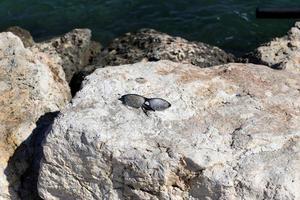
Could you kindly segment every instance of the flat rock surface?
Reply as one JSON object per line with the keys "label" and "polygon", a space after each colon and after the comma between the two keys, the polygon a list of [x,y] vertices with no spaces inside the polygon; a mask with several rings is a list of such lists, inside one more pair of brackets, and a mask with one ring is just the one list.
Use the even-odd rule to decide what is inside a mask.
{"label": "flat rock surface", "polygon": [[[85,80],[82,88],[71,102],[61,113],[54,123],[52,131],[48,134],[43,147],[44,156],[42,160],[38,185],[39,195],[45,200],[68,199],[214,199],[233,200],[274,199],[296,200],[300,198],[300,80],[298,75],[284,71],[274,70],[265,66],[249,64],[230,64],[201,69],[195,66],[167,61],[158,61],[98,69]],[[173,105],[164,111],[150,112],[147,117],[142,110],[125,106],[117,99],[128,92],[150,97],[164,98]]]}
{"label": "flat rock surface", "polygon": [[[17,188],[19,176],[28,165],[22,161],[12,168],[8,169],[7,166],[10,158],[14,152],[30,135],[35,127],[36,123],[40,116],[48,112],[60,110],[70,99],[70,91],[67,83],[65,80],[65,75],[61,67],[52,61],[46,54],[33,52],[25,48],[20,38],[9,32],[0,33],[0,199],[17,199],[15,188]],[[24,157],[19,160],[25,159]]]}

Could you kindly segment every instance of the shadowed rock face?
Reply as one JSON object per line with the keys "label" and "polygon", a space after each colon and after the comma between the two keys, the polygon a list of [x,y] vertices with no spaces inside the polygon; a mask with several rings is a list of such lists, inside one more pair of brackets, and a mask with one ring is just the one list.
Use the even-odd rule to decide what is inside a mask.
{"label": "shadowed rock face", "polygon": [[291,28],[287,34],[287,35],[280,38],[276,38],[271,41],[267,43],[262,45],[254,51],[245,56],[245,61],[259,64],[263,64],[275,69],[284,69],[296,73],[300,73],[300,22],[297,22],[294,27]]}
{"label": "shadowed rock face", "polygon": [[59,110],[71,99],[70,91],[67,83],[65,80],[65,75],[61,67],[54,62],[48,55],[41,52],[34,52],[24,47],[22,41],[16,36],[9,32],[0,33],[0,126],[0,199],[19,199],[16,188],[19,183],[19,175],[28,168],[27,157],[21,155],[16,163],[10,163],[16,168],[10,168],[7,174],[7,165],[10,158],[14,152],[31,134],[36,125],[36,121],[45,113]]}
{"label": "shadowed rock face", "polygon": [[[42,159],[38,185],[39,194],[44,199],[222,199],[226,200],[239,199],[248,200],[259,199],[285,199],[292,200],[299,199],[300,178],[300,80],[298,75],[285,71],[277,71],[265,66],[246,64],[231,64],[204,69],[191,65],[166,61],[158,61],[98,69],[85,80],[81,89],[57,119],[43,146],[44,155]],[[124,106],[118,99],[120,94],[134,93],[149,97],[158,97],[166,99],[173,105],[164,111],[149,113],[148,118],[141,110]]]}
{"label": "shadowed rock face", "polygon": [[107,47],[100,58],[101,61],[99,63],[105,66],[110,65],[115,65],[130,64],[142,61],[143,60],[153,61],[164,60],[170,60],[176,62],[187,63],[202,67],[208,67],[226,63],[233,62],[234,58],[233,56],[216,47],[199,42],[191,42],[179,37],[173,37],[164,33],[162,33],[152,29],[142,29],[135,33],[128,33],[123,36],[116,39]]}
{"label": "shadowed rock face", "polygon": [[53,122],[55,117],[57,116],[58,112],[52,112],[44,114],[40,117],[36,123],[36,127],[28,138],[18,146],[14,153],[10,158],[8,162],[7,166],[4,172],[7,178],[9,185],[10,199],[35,200],[41,200],[38,194],[37,187],[37,182],[42,154],[42,149],[41,144],[44,139],[51,128]]}

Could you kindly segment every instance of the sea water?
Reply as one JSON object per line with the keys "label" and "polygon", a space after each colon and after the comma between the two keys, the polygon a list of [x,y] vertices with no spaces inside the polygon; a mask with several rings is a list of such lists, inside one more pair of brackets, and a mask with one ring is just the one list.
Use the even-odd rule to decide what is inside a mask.
{"label": "sea water", "polygon": [[171,35],[184,37],[189,40],[205,42],[210,44],[215,45],[235,54],[240,55],[252,50],[260,44],[268,41],[273,38],[284,35],[296,20],[287,19],[283,20],[275,19],[255,19],[255,10],[257,6],[293,7],[300,6],[300,0],[264,0],[260,1],[256,0],[0,0],[0,31],[10,26],[17,25],[29,30],[37,41],[62,34],[74,28],[89,28],[92,30],[93,38],[105,45],[109,43],[114,38],[130,31],[135,31],[141,28],[153,28]]}

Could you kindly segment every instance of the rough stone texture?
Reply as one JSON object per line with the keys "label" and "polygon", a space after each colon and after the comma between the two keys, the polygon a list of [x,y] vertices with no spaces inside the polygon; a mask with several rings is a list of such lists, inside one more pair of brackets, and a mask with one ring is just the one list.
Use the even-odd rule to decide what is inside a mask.
{"label": "rough stone texture", "polygon": [[87,65],[92,63],[94,59],[100,52],[101,48],[100,44],[91,40],[91,31],[88,29],[75,29],[70,32],[60,37],[54,38],[48,41],[38,43],[31,48],[34,52],[43,52],[49,54],[52,58],[57,64],[62,66],[65,72],[67,80],[69,83],[74,73],[83,69]]}
{"label": "rough stone texture", "polygon": [[258,48],[253,52],[245,56],[249,62],[266,65],[272,68],[279,69],[285,69],[292,72],[300,73],[300,22],[297,22],[294,27],[292,27],[286,36],[280,38],[276,38],[269,42],[263,45]]}
{"label": "rough stone texture", "polygon": [[19,186],[19,177],[26,169],[28,165],[25,160],[24,154],[20,154],[19,157],[14,159],[19,160],[15,163],[11,163],[8,168],[8,164],[15,151],[31,134],[39,117],[45,113],[60,110],[70,99],[70,91],[67,83],[64,78],[65,76],[61,66],[56,65],[46,54],[39,52],[34,53],[24,47],[22,41],[16,36],[9,32],[0,33],[0,127],[0,199],[19,199],[16,190]]}
{"label": "rough stone texture", "polygon": [[191,42],[179,37],[173,37],[164,33],[162,33],[152,29],[142,29],[135,33],[128,33],[121,37],[117,38],[103,51],[99,61],[100,65],[115,65],[130,64],[142,61],[143,60],[153,61],[164,60],[170,60],[175,62],[190,63],[202,67],[208,67],[220,64],[222,64],[234,61],[233,55],[229,54],[218,48],[210,45],[199,42]]}
{"label": "rough stone texture", "polygon": [[225,52],[217,47],[212,46],[199,42],[191,42],[179,37],[173,37],[164,33],[162,33],[152,29],[142,29],[135,33],[128,33],[121,37],[117,38],[106,48],[102,51],[95,61],[96,64],[86,67],[74,74],[74,76],[70,83],[71,89],[73,95],[79,90],[82,82],[86,76],[92,73],[95,69],[107,66],[113,66],[125,64],[131,64],[142,61],[147,61],[170,60],[176,62],[192,64],[202,67],[209,67],[234,61],[234,56]]}
{"label": "rough stone texture", "polygon": [[11,32],[15,35],[19,37],[22,41],[25,47],[29,47],[33,46],[35,42],[34,41],[29,31],[26,30],[20,27],[16,26],[13,26],[8,28],[4,31],[7,32]]}
{"label": "rough stone texture", "polygon": [[[283,71],[274,70],[269,67],[249,64],[230,64],[201,69],[195,66],[167,61],[152,62],[98,69],[83,82],[83,87],[55,121],[52,130],[48,135],[43,146],[44,157],[42,159],[38,185],[39,195],[44,199],[50,200],[59,199],[176,199],[249,200],[258,199],[295,200],[300,199],[300,83],[299,75]],[[134,93],[149,97],[159,97],[167,100],[173,105],[164,111],[150,113],[148,118],[141,110],[124,106],[118,99],[123,94]]]}

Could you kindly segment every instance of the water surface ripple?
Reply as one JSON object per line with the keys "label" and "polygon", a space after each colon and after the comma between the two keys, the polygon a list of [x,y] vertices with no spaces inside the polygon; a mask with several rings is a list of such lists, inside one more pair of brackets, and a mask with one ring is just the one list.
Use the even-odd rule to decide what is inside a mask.
{"label": "water surface ripple", "polygon": [[12,25],[18,25],[31,31],[35,39],[40,40],[56,35],[62,34],[74,28],[86,27],[92,29],[94,39],[104,44],[106,44],[114,38],[126,32],[135,30],[147,27],[156,29],[176,36],[180,36],[190,40],[200,41],[215,45],[234,53],[240,55],[251,50],[260,44],[269,40],[274,37],[283,35],[291,27],[295,20],[272,20],[268,19],[260,20],[255,19],[255,7],[260,6],[300,6],[299,0],[215,0],[67,0],[0,0],[0,31]]}

